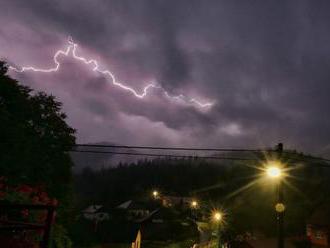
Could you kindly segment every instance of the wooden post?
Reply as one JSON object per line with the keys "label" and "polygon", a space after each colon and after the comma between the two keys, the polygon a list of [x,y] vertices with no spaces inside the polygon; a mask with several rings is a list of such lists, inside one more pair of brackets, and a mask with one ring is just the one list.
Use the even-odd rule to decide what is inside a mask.
{"label": "wooden post", "polygon": [[51,231],[51,227],[54,216],[55,210],[55,208],[50,206],[47,209],[47,214],[45,226],[44,232],[43,239],[41,242],[41,248],[48,248],[49,244],[50,235]]}

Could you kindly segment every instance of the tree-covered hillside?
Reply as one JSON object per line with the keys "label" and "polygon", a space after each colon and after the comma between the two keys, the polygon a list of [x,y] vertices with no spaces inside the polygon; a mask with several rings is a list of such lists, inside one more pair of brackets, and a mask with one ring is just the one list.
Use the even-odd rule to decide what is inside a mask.
{"label": "tree-covered hillside", "polygon": [[[186,196],[193,196],[201,201],[205,209],[210,209],[222,206],[228,213],[228,226],[236,231],[261,230],[266,234],[274,234],[276,226],[268,223],[275,223],[275,217],[274,206],[276,202],[276,184],[265,177],[262,167],[262,154],[257,154],[261,161],[251,162],[236,162],[232,163],[197,159],[164,159],[144,160],[130,164],[121,164],[117,167],[103,169],[95,171],[86,167],[82,172],[75,175],[75,186],[81,206],[87,205],[91,203],[103,204],[112,206],[129,199],[145,199],[149,197],[152,189],[157,189],[163,194]],[[330,169],[324,164],[298,153],[283,157],[288,166],[287,175],[284,179],[285,202],[287,207],[286,218],[287,231],[293,234],[302,233],[305,229],[305,222],[314,208],[326,201],[330,192],[330,184],[328,180],[330,173]]]}

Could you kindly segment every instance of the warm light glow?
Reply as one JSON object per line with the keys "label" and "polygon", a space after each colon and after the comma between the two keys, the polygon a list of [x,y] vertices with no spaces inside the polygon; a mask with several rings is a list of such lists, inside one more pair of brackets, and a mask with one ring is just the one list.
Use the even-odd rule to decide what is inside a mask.
{"label": "warm light glow", "polygon": [[155,190],[156,191],[152,191],[154,192],[152,193],[155,198],[157,198],[159,196],[159,192]]}
{"label": "warm light glow", "polygon": [[285,211],[285,205],[282,203],[278,203],[275,205],[275,209],[277,213],[278,212],[281,213]]}
{"label": "warm light glow", "polygon": [[272,167],[268,167],[266,170],[267,175],[272,178],[277,178],[281,176],[282,174],[282,173],[280,168],[275,166],[270,166]]}
{"label": "warm light glow", "polygon": [[222,219],[222,213],[218,212],[214,212],[213,217],[213,219],[217,222],[221,221]]}
{"label": "warm light glow", "polygon": [[196,208],[198,206],[198,202],[194,200],[194,201],[191,202],[191,206],[194,208]]}

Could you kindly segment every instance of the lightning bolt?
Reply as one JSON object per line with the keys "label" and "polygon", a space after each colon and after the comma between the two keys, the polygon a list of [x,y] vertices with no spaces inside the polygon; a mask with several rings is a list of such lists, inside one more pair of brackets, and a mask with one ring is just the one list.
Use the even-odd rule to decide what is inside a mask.
{"label": "lightning bolt", "polygon": [[22,73],[28,71],[47,73],[57,72],[60,69],[61,65],[60,61],[58,59],[62,56],[68,57],[70,56],[75,59],[87,65],[91,66],[92,70],[96,72],[100,73],[110,78],[113,85],[118,87],[124,90],[129,92],[139,99],[145,98],[149,93],[152,88],[156,89],[161,90],[166,97],[172,101],[182,102],[182,103],[196,106],[200,108],[208,108],[212,107],[214,103],[210,102],[204,102],[199,101],[194,98],[191,98],[181,94],[176,96],[170,95],[161,85],[154,83],[147,84],[140,93],[135,89],[117,81],[115,75],[109,70],[102,70],[99,65],[98,61],[94,59],[88,59],[77,54],[77,50],[78,44],[74,43],[71,37],[69,37],[68,42],[68,46],[63,50],[59,50],[54,54],[53,59],[54,63],[54,67],[46,69],[38,68],[31,66],[24,66],[20,68],[9,66],[8,68],[18,73]]}

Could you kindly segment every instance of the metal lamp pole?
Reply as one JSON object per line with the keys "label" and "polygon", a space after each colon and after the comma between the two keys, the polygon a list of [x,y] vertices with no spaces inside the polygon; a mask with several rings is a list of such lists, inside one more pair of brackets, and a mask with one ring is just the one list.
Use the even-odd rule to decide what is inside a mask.
{"label": "metal lamp pole", "polygon": [[[285,206],[283,202],[284,202],[284,197],[282,183],[280,179],[278,182],[278,201],[275,207],[277,213],[278,231],[278,248],[284,248],[284,216]],[[277,151],[279,159],[281,158],[283,150],[283,144],[281,143],[279,143],[277,147]]]}

